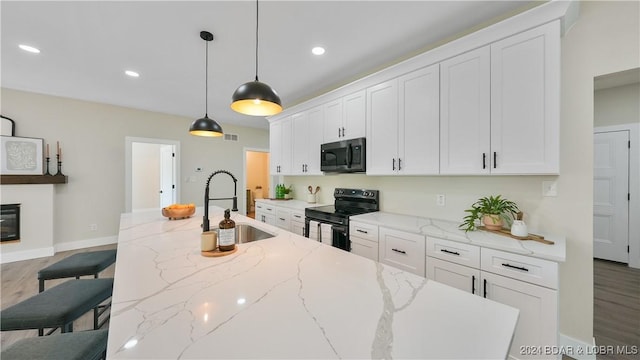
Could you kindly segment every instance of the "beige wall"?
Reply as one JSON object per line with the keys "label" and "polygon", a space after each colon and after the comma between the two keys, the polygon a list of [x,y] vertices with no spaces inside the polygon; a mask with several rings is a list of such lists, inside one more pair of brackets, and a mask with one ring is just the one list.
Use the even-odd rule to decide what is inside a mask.
{"label": "beige wall", "polygon": [[[565,235],[567,239],[567,260],[561,265],[560,320],[560,331],[565,335],[587,343],[593,343],[593,327],[592,198],[594,93],[593,84],[595,76],[631,69],[639,66],[640,43],[639,2],[582,1],[580,18],[562,39],[561,150],[561,176],[425,177],[368,177],[364,175],[338,175],[319,177],[286,177],[285,182],[294,184],[297,198],[304,200],[304,190],[309,185],[320,185],[322,189],[319,195],[320,202],[333,202],[332,192],[335,187],[361,187],[381,190],[381,208],[385,211],[441,218],[460,221],[466,208],[480,196],[499,193],[517,202],[525,213],[525,220],[532,228]],[[558,180],[558,197],[542,197],[542,180]],[[436,194],[446,194],[446,207],[436,207]]]}
{"label": "beige wall", "polygon": [[595,126],[606,126],[636,123],[640,122],[640,83],[627,85],[621,86],[595,91],[594,95],[595,99],[594,108],[594,122]]}
{"label": "beige wall", "polygon": [[[268,148],[268,131],[222,124],[224,131],[240,135],[238,142],[224,141],[220,138],[194,137],[186,131],[194,119],[109,105],[12,90],[3,88],[0,95],[2,114],[16,120],[17,136],[39,137],[52,144],[59,140],[64,153],[63,172],[69,176],[69,184],[55,186],[54,230],[54,244],[117,236],[120,215],[125,209],[125,137],[129,136],[180,141],[181,150],[181,202],[203,204],[205,182],[210,173],[219,169],[231,171],[238,179],[239,208],[244,211],[243,170],[243,147]],[[229,179],[216,176],[212,182],[212,197],[221,194],[232,196],[233,184]],[[98,231],[89,231],[89,224],[98,224]],[[202,167],[202,172],[195,172],[196,167]],[[219,205],[232,206],[230,201]],[[186,182],[189,177],[194,182]]]}

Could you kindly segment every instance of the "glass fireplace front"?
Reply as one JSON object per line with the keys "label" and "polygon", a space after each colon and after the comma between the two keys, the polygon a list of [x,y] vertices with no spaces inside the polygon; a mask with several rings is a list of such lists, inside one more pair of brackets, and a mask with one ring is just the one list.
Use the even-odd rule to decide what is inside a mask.
{"label": "glass fireplace front", "polygon": [[0,207],[0,231],[1,235],[0,237],[0,241],[11,241],[20,239],[20,204],[2,204]]}

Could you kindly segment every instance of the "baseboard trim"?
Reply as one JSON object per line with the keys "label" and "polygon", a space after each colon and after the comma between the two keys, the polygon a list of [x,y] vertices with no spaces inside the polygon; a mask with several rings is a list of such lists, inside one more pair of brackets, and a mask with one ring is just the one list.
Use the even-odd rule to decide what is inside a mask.
{"label": "baseboard trim", "polygon": [[108,245],[117,243],[118,236],[110,236],[108,237],[96,238],[56,244],[54,246],[56,252],[74,250],[81,249],[98,246]]}
{"label": "baseboard trim", "polygon": [[108,245],[117,243],[118,236],[110,236],[106,237],[96,238],[56,244],[52,247],[47,247],[21,251],[9,252],[0,252],[0,264],[1,264],[52,256],[57,252],[81,249],[98,246]]}
{"label": "baseboard trim", "polygon": [[562,352],[569,357],[578,360],[596,360],[596,355],[594,350],[595,346],[595,337],[591,344],[581,341],[565,335],[560,333],[560,348],[566,351]]}
{"label": "baseboard trim", "polygon": [[2,264],[20,261],[52,256],[56,253],[54,247],[45,247],[29,250],[18,251],[8,252],[0,252],[0,264]]}

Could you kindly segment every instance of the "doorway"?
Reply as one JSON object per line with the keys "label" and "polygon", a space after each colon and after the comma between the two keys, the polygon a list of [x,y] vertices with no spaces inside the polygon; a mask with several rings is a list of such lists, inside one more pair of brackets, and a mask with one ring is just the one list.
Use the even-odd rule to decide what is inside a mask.
{"label": "doorway", "polygon": [[180,201],[179,176],[179,158],[180,142],[171,140],[144,138],[126,137],[125,142],[125,168],[125,207],[127,212],[133,212],[161,208]]}
{"label": "doorway", "polygon": [[264,198],[269,198],[269,189],[270,185],[269,172],[269,151],[265,149],[245,149],[244,163],[245,173],[245,187],[246,215],[251,218],[255,218],[255,199]]}
{"label": "doorway", "polygon": [[640,222],[636,221],[640,216],[640,67],[594,77],[594,130],[593,145],[594,149],[593,168],[593,257],[626,264],[630,267],[640,268]]}

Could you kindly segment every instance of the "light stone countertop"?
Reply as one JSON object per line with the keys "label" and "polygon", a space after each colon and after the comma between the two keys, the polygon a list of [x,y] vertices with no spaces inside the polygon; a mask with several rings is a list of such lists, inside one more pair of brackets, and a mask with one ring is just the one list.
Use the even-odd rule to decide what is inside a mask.
{"label": "light stone countertop", "polygon": [[[219,258],[203,257],[200,252],[202,208],[198,208],[194,216],[184,220],[167,220],[157,211],[122,214],[121,218],[107,354],[108,359],[198,359],[231,358],[288,359],[440,358],[495,359],[506,357],[518,318],[518,310],[370,260],[233,213],[232,218],[238,223],[247,223],[274,234],[272,238],[239,245],[237,253]],[[222,219],[223,209],[211,206],[210,222],[215,225]]]}
{"label": "light stone countertop", "polygon": [[553,246],[530,240],[523,241],[481,230],[466,232],[459,229],[460,222],[421,217],[415,216],[381,212],[374,212],[350,217],[350,221],[356,221],[385,227],[417,234],[429,236],[510,252],[558,262],[564,262],[566,258],[566,241],[565,237],[539,232],[534,233],[542,236],[546,239],[554,241]]}

